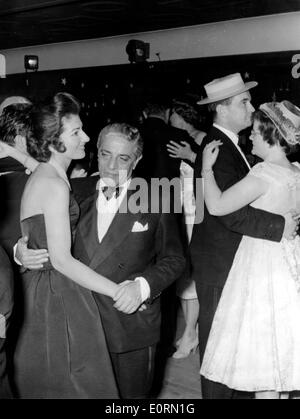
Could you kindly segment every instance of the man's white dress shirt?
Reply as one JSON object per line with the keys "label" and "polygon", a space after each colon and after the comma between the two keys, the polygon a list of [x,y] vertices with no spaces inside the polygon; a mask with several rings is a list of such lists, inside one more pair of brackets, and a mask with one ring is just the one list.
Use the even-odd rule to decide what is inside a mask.
{"label": "man's white dress shirt", "polygon": [[[124,184],[120,186],[120,193],[117,198],[115,191],[113,195],[110,199],[107,199],[102,190],[107,186],[101,178],[97,185],[98,192],[97,207],[98,216],[97,217],[97,221],[98,237],[99,243],[101,243],[107,232],[128,190],[131,180],[130,179]],[[139,277],[134,280],[139,281],[140,284],[142,301],[146,301],[150,296],[150,287],[146,279],[142,277]]]}

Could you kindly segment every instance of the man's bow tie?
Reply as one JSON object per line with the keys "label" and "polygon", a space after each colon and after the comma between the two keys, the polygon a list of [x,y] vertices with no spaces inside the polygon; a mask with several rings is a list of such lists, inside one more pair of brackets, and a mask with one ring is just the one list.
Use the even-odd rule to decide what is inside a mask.
{"label": "man's bow tie", "polygon": [[102,192],[108,201],[109,200],[113,197],[114,193],[115,195],[116,200],[119,196],[122,190],[122,188],[120,187],[113,187],[105,186],[101,188]]}

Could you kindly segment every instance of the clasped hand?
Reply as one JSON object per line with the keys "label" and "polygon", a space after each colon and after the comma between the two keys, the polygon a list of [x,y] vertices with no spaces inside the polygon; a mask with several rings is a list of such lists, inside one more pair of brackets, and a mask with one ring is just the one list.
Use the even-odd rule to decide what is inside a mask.
{"label": "clasped hand", "polygon": [[[119,285],[113,299],[115,303],[114,307],[118,310],[126,314],[132,314],[138,310],[143,312],[146,308],[146,304],[142,304],[140,285],[139,281],[125,281]],[[26,268],[32,270],[37,270],[43,268],[44,263],[48,262],[49,258],[48,250],[44,249],[36,250],[28,249],[28,237],[26,236],[18,240],[15,257]]]}
{"label": "clasped hand", "polygon": [[118,288],[113,299],[115,302],[114,307],[118,310],[127,314],[131,314],[137,311],[144,311],[146,308],[145,304],[142,305],[142,301],[140,285],[139,281],[125,281],[117,286]]}

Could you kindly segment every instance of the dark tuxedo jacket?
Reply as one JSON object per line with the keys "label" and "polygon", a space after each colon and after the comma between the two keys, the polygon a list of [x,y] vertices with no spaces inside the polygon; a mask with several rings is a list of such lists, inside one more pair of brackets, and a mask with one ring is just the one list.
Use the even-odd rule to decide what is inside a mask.
{"label": "dark tuxedo jacket", "polygon": [[[6,318],[7,323],[12,313],[13,305],[13,273],[8,256],[0,245],[0,314]],[[0,335],[0,399],[5,398],[11,398],[11,395],[9,387],[7,378],[6,363],[6,353],[4,344],[6,339]]]}
{"label": "dark tuxedo jacket", "polygon": [[[84,201],[81,206],[81,216],[76,235],[74,247],[74,256],[97,272],[107,277],[116,283],[142,276],[148,281],[151,291],[151,295],[147,305],[147,310],[129,315],[121,313],[114,308],[112,299],[98,294],[94,294],[100,310],[110,352],[118,353],[128,352],[156,344],[160,336],[160,301],[159,297],[163,291],[181,275],[184,269],[185,261],[178,231],[177,222],[174,215],[158,213],[151,214],[148,210],[148,203],[143,207],[143,211],[135,214],[129,212],[124,214],[119,210],[101,244],[98,242],[96,201],[99,193],[94,188],[94,194]],[[139,232],[132,232],[132,228],[136,222],[148,227],[147,231]],[[123,201],[123,205],[127,203],[134,191],[129,189],[127,195]],[[95,178],[95,183],[99,179]]]}
{"label": "dark tuxedo jacket", "polygon": [[143,158],[136,168],[136,175],[149,180],[152,178],[160,178],[165,177],[172,180],[175,177],[180,177],[180,168],[181,160],[170,157],[167,150],[166,145],[172,140],[176,142],[185,141],[189,143],[195,152],[199,149],[193,138],[190,137],[186,131],[167,125],[161,118],[150,117],[146,119],[141,128],[141,132],[144,142],[144,147]]}
{"label": "dark tuxedo jacket", "polygon": [[[23,192],[29,176],[25,173],[25,168],[15,160],[11,158],[7,158],[5,159],[0,159],[0,193],[1,198],[0,213],[0,243],[3,247],[11,259],[13,261],[13,247],[22,235],[20,225],[20,209]],[[87,178],[83,179],[72,179],[71,184],[76,192],[76,198],[80,201],[86,198],[90,192],[91,188],[90,184],[94,186],[94,178]],[[2,175],[1,174],[7,172],[11,173]]]}
{"label": "dark tuxedo jacket", "polygon": [[20,222],[20,208],[21,200],[24,188],[28,179],[28,176],[25,172],[25,168],[13,159],[8,158],[6,159],[0,160],[0,174],[8,171],[12,173],[0,176],[0,193],[1,197],[0,214],[0,243],[4,248],[10,257],[12,257],[12,248],[17,241],[21,237]]}
{"label": "dark tuxedo jacket", "polygon": [[[237,250],[243,235],[279,242],[282,237],[285,222],[283,217],[247,206],[237,211],[224,217],[215,217],[209,214],[205,206],[204,221],[200,224],[195,224],[190,248],[192,267],[192,278],[199,284],[210,284],[222,288],[228,276]],[[221,140],[223,144],[220,148],[219,156],[213,169],[217,183],[222,191],[227,189],[248,175],[249,169],[241,155],[232,142],[226,135],[213,126],[202,144],[195,163],[195,179],[201,178],[202,162],[202,151],[206,144],[214,140]]]}

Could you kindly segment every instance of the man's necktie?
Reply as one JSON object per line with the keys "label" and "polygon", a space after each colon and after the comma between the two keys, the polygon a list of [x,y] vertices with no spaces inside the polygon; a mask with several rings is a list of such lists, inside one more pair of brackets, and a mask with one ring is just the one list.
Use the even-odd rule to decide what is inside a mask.
{"label": "man's necktie", "polygon": [[106,186],[102,188],[102,191],[107,200],[109,200],[113,197],[114,193],[115,195],[116,200],[119,196],[122,188],[118,187],[112,187]]}

